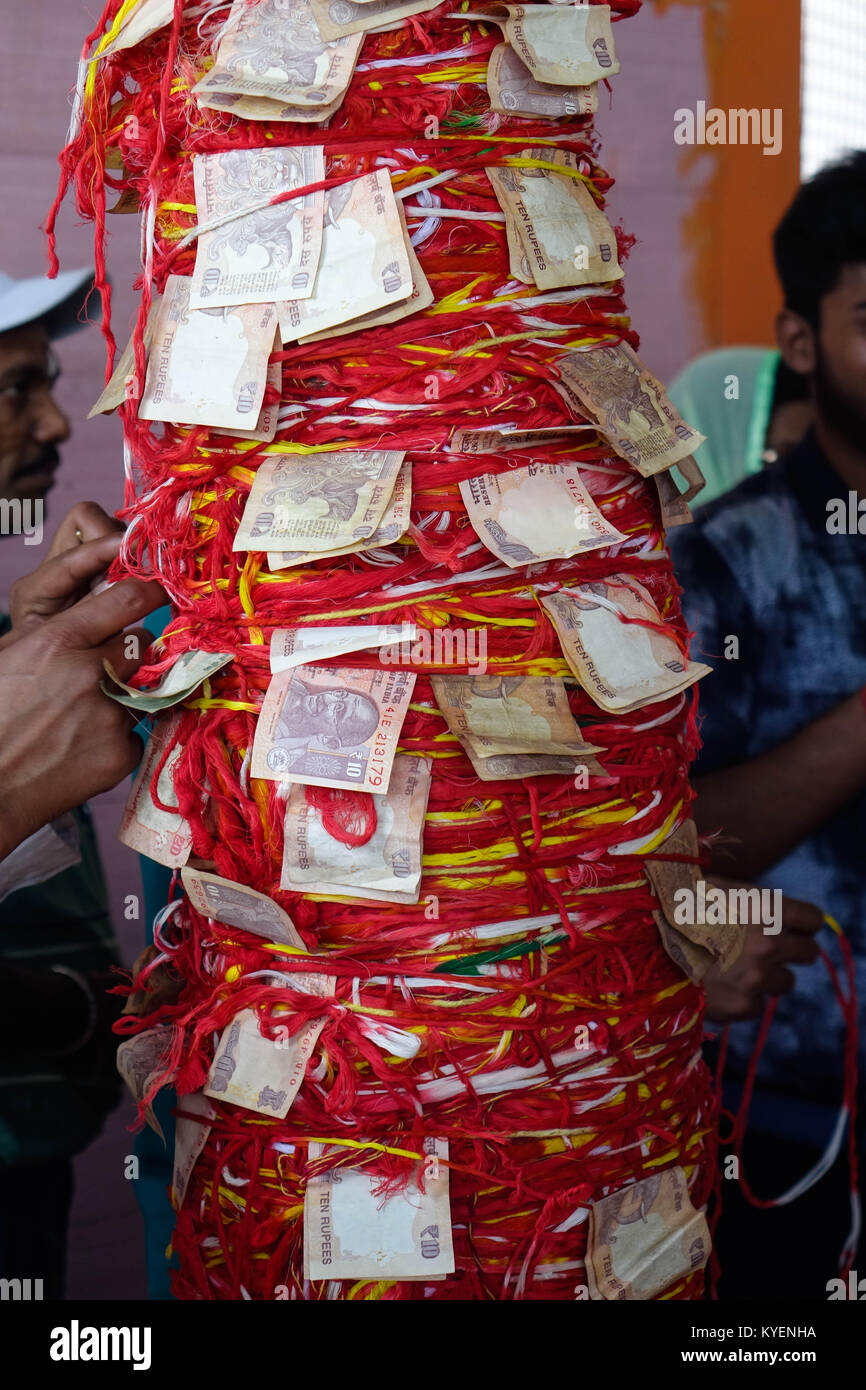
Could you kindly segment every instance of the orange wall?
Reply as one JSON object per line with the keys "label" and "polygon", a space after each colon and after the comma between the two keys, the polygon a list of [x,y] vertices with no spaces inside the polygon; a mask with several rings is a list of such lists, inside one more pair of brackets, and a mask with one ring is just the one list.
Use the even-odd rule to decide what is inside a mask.
{"label": "orange wall", "polygon": [[[712,160],[714,166],[705,190],[685,222],[685,243],[693,252],[692,286],[702,318],[708,347],[734,343],[772,343],[773,320],[781,299],[771,259],[771,233],[799,183],[800,139],[800,0],[697,0],[703,18],[708,107],[782,109],[783,148],[777,156],[765,156],[760,145],[683,147],[681,159],[686,170],[694,159]],[[684,0],[654,0],[654,8],[673,16]]]}

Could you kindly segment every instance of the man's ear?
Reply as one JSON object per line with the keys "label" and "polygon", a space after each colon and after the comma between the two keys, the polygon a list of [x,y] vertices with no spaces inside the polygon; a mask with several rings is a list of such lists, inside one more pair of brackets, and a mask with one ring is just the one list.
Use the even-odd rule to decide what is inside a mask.
{"label": "man's ear", "polygon": [[817,364],[816,338],[814,330],[805,318],[788,308],[784,308],[777,316],[775,325],[777,342],[782,356],[787,366],[799,375],[809,375],[815,371]]}
{"label": "man's ear", "polygon": [[316,741],[322,746],[330,751],[338,752],[342,746],[340,739],[332,735],[319,735]]}

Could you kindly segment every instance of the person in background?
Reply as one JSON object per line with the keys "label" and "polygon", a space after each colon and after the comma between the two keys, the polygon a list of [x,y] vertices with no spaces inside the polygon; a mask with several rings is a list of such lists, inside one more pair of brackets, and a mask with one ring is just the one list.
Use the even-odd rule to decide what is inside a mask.
{"label": "person in background", "polygon": [[693,455],[707,482],[696,505],[703,506],[728,492],[745,478],[761,471],[766,464],[774,463],[802,440],[813,420],[813,410],[804,378],[788,367],[778,350],[755,347],[720,348],[701,355],[681,371],[669,388],[669,396],[684,419],[707,437]]}
{"label": "person in background", "polygon": [[[815,423],[798,447],[696,514],[694,523],[669,536],[695,653],[715,666],[700,692],[702,748],[695,769],[695,817],[702,834],[716,833],[712,870],[782,891],[837,918],[851,946],[860,998],[866,991],[866,694],[866,151],[823,170],[800,189],[774,235],[774,254],[785,300],[775,328],[784,363],[806,383]],[[723,1298],[826,1298],[851,1221],[849,1180],[840,1114],[845,1068],[843,1019],[829,971],[815,956],[810,926],[801,917],[774,940],[753,928],[738,966],[739,996],[727,1010],[716,980],[708,1011],[712,1017],[748,1018],[774,994],[779,1001],[760,1062],[744,1156],[744,1174],[758,1197],[779,1197],[826,1158],[827,1172],[797,1201],[765,1211],[746,1205],[735,1182],[724,1182],[719,1238]],[[755,1045],[758,1023],[738,1022],[730,1027],[728,1104],[734,1106]],[[845,979],[834,935],[825,928],[819,941]],[[866,1074],[866,1037],[861,1037],[860,1074]],[[853,1264],[866,1268],[862,1241]]]}
{"label": "person in background", "polygon": [[[72,1195],[72,1157],[94,1139],[117,1099],[116,1042],[110,1031],[118,1002],[105,991],[116,983],[116,950],[93,827],[86,807],[77,803],[121,780],[141,755],[128,714],[97,689],[105,655],[130,674],[140,663],[127,657],[123,629],[163,601],[159,587],[130,579],[95,596],[88,591],[119,551],[118,525],[93,503],[80,504],[62,524],[42,566],[12,588],[9,616],[0,615],[0,983],[0,1278],[41,1279],[43,1298],[63,1297],[68,1217]],[[39,505],[52,484],[70,424],[51,393],[58,371],[50,341],[77,326],[91,272],[71,272],[53,282],[40,278],[17,282],[0,274],[0,499]]]}

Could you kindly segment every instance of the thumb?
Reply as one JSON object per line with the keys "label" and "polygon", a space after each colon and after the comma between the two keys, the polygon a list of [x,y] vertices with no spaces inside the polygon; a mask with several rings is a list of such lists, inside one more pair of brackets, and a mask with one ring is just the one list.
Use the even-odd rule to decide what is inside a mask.
{"label": "thumb", "polygon": [[21,583],[22,593],[26,591],[34,608],[60,607],[71,598],[88,582],[104,572],[117,555],[122,537],[116,534],[81,544],[47,560]]}
{"label": "thumb", "polygon": [[128,577],[96,595],[91,595],[44,623],[42,631],[45,636],[70,649],[89,649],[100,646],[125,628],[167,602],[167,597],[159,583]]}

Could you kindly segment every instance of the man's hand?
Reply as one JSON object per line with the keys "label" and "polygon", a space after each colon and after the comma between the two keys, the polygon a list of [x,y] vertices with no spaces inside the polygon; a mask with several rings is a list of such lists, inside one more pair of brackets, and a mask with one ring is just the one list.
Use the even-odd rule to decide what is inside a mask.
{"label": "man's hand", "polygon": [[92,501],[82,501],[75,504],[60,524],[53,538],[46,559],[52,559],[80,545],[112,535],[123,535],[125,527],[115,517],[111,516],[98,504]]}
{"label": "man's hand", "polygon": [[[165,594],[157,584],[127,578],[98,595],[89,595],[73,606],[31,627],[0,655],[0,858],[44,824],[92,796],[113,786],[134,769],[142,751],[127,710],[100,692],[104,658],[109,660],[122,679],[128,679],[140,665],[140,656],[127,656],[129,649],[144,651],[150,640],[148,633],[123,634],[125,629],[165,602]],[[130,634],[139,638],[135,644],[128,641]]]}
{"label": "man's hand", "polygon": [[[813,905],[785,896],[782,900],[782,927],[778,934],[765,934],[760,922],[747,923],[744,950],[733,966],[724,975],[715,964],[704,978],[706,993],[706,1017],[714,1023],[723,1024],[759,1017],[769,996],[784,995],[794,988],[795,977],[789,966],[793,964],[812,964],[817,958],[819,949],[814,936],[824,923],[821,911]],[[712,882],[725,888],[749,886],[713,877]]]}
{"label": "man's hand", "polygon": [[0,641],[0,650],[13,644],[20,636],[56,614],[69,608],[88,593],[92,585],[117,556],[124,528],[93,502],[77,503],[60,525],[45,559],[36,570],[18,580],[12,587],[10,595],[10,615],[13,629]]}

